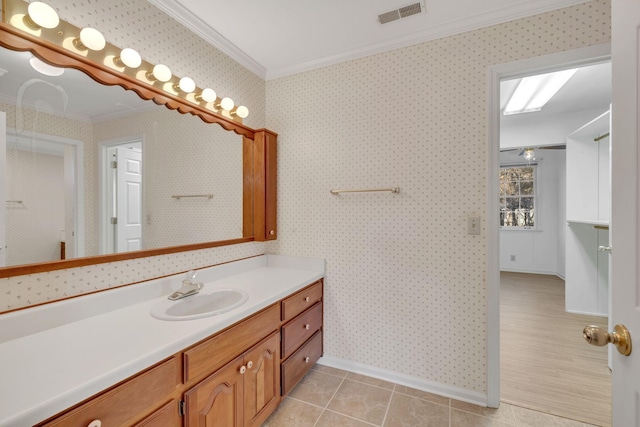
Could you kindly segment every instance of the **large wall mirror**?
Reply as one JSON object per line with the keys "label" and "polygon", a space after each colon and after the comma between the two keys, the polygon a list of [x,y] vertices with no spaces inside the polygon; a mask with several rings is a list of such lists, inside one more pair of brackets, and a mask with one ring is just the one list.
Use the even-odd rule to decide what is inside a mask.
{"label": "large wall mirror", "polygon": [[275,172],[275,134],[265,130],[256,131],[185,100],[86,59],[2,23],[0,29],[0,127],[3,121],[6,131],[0,139],[0,161],[6,173],[0,180],[0,197],[7,207],[0,215],[0,239],[5,241],[0,253],[0,277],[250,241],[275,238],[275,176],[265,176],[271,171]]}

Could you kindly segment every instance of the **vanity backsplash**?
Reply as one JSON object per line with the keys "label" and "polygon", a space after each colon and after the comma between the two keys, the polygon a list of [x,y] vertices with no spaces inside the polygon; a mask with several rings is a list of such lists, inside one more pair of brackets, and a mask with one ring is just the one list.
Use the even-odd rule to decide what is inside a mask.
{"label": "vanity backsplash", "polygon": [[266,250],[264,242],[251,242],[241,244],[149,257],[121,261],[27,275],[0,278],[0,313],[28,306],[139,282],[187,271],[264,254]]}

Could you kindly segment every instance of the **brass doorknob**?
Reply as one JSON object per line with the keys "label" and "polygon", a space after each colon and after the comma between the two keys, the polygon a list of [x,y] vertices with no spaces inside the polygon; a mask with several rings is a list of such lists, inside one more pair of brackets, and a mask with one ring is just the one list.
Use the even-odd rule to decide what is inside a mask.
{"label": "brass doorknob", "polygon": [[617,349],[622,355],[629,356],[632,350],[632,344],[630,334],[627,328],[623,325],[618,324],[614,328],[614,332],[609,333],[604,329],[594,325],[586,326],[583,331],[583,338],[590,344],[598,346],[604,346],[610,343],[615,345]]}

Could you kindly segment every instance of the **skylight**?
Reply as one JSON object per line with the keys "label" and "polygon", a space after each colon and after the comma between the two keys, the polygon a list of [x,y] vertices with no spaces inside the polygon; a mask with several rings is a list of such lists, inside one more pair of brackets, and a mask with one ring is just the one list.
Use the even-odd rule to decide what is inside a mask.
{"label": "skylight", "polygon": [[516,89],[507,104],[503,112],[504,115],[517,114],[538,111],[540,111],[544,106],[564,85],[576,72],[577,68],[522,78]]}

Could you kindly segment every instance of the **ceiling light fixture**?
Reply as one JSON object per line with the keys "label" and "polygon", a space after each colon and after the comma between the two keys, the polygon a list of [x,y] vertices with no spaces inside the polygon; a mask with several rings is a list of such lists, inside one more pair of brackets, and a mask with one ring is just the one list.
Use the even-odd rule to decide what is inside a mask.
{"label": "ceiling light fixture", "polygon": [[535,160],[535,153],[533,148],[526,148],[525,150],[524,148],[523,156],[525,160],[530,161]]}
{"label": "ceiling light fixture", "polygon": [[32,57],[29,61],[32,68],[41,74],[54,77],[62,75],[65,71],[64,68],[56,67],[48,64],[36,57]]}
{"label": "ceiling light fixture", "polygon": [[187,93],[191,93],[195,90],[196,86],[194,80],[188,77],[184,77],[180,79],[178,84],[173,86],[176,90],[177,91],[181,91]]}
{"label": "ceiling light fixture", "polygon": [[522,78],[516,89],[507,104],[503,112],[504,115],[518,114],[529,112],[540,111],[545,104],[554,96],[575,73],[578,69],[570,69],[561,71]]}
{"label": "ceiling light fixture", "polygon": [[97,30],[93,28],[88,27],[80,30],[80,36],[74,40],[74,44],[78,49],[85,50],[87,49],[95,51],[101,51],[106,45],[106,41],[103,35]]}
{"label": "ceiling light fixture", "polygon": [[170,69],[166,65],[158,64],[154,66],[152,71],[147,73],[147,77],[151,80],[156,80],[162,82],[166,82],[170,80],[172,76]]}
{"label": "ceiling light fixture", "polygon": [[133,49],[129,48],[126,48],[121,51],[120,56],[116,57],[113,61],[118,65],[122,65],[134,69],[138,68],[142,64],[142,59],[139,53]]}
{"label": "ceiling light fixture", "polygon": [[40,2],[29,3],[27,15],[31,24],[40,28],[53,29],[59,25],[59,18],[57,13],[50,5]]}
{"label": "ceiling light fixture", "polygon": [[213,89],[209,88],[205,88],[199,95],[196,95],[196,100],[200,101],[204,101],[208,103],[213,102],[217,99],[217,95],[215,91]]}

